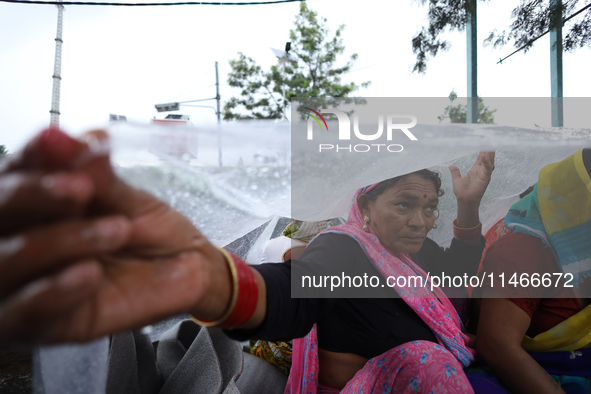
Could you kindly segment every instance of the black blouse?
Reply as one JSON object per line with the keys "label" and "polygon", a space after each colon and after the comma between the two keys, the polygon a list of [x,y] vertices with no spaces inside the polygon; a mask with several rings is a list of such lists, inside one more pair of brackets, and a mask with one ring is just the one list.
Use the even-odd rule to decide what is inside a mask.
{"label": "black blouse", "polygon": [[[422,340],[437,342],[434,334],[425,322],[390,288],[389,298],[291,298],[291,261],[284,263],[271,263],[252,266],[264,277],[267,288],[267,314],[261,326],[252,330],[227,330],[226,334],[236,340],[261,339],[273,341],[284,341],[305,336],[316,322],[319,347],[328,351],[357,354],[369,359],[409,341]],[[433,276],[445,271],[445,275],[475,275],[486,240],[482,237],[479,245],[473,245],[454,239],[446,251],[430,239],[426,239],[420,251],[411,255],[412,260]],[[299,260],[306,262],[319,262],[338,265],[344,261],[354,261],[358,271],[349,275],[365,274],[381,276],[355,240],[345,235],[328,233],[319,237],[307,247]]]}

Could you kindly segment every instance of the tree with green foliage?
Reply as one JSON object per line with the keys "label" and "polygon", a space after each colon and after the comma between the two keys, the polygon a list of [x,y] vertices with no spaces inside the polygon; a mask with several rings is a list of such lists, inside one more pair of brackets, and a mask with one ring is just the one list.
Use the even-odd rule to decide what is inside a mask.
{"label": "tree with green foliage", "polygon": [[[451,90],[453,91],[449,94],[450,104],[444,109],[444,113],[438,117],[440,123],[446,119],[449,119],[451,123],[466,123],[466,105],[460,104],[455,105],[453,104],[457,97],[455,90]],[[494,114],[497,110],[490,110],[489,107],[485,106],[482,98],[478,98],[478,116],[477,123],[494,124]]]}
{"label": "tree with green foliage", "polygon": [[238,59],[230,60],[231,71],[228,76],[228,85],[240,89],[240,96],[231,98],[224,106],[223,113],[224,119],[266,119],[281,118],[283,109],[283,89],[285,85],[287,103],[294,97],[345,97],[362,87],[367,87],[371,82],[364,82],[359,85],[353,82],[343,84],[341,76],[350,71],[358,55],[354,53],[344,65],[337,67],[337,56],[343,54],[345,48],[341,34],[345,26],[341,24],[332,37],[325,18],[319,17],[317,12],[309,9],[306,2],[300,2],[300,11],[295,20],[295,27],[290,30],[291,48],[290,56],[298,62],[287,61],[283,64],[279,62],[266,72],[251,58],[238,52]]}
{"label": "tree with green foliage", "polygon": [[8,151],[4,145],[0,145],[0,158],[4,157],[4,156],[8,155]]}
{"label": "tree with green foliage", "polygon": [[[581,0],[564,0],[557,5],[549,0],[523,0],[513,9],[511,16],[513,20],[508,31],[492,31],[484,41],[484,45],[492,45],[496,47],[511,44],[517,49],[523,47],[524,52],[532,47],[534,39],[549,31],[555,20],[562,21],[568,20],[563,27],[563,49],[568,52],[587,46],[591,43],[591,8],[589,4],[577,7]],[[425,73],[429,57],[435,57],[439,51],[449,50],[450,43],[440,37],[445,31],[464,31],[466,24],[466,18],[471,2],[464,0],[417,0],[423,4],[428,3],[428,26],[423,28],[412,38],[412,49],[417,58],[413,67],[413,72]]]}

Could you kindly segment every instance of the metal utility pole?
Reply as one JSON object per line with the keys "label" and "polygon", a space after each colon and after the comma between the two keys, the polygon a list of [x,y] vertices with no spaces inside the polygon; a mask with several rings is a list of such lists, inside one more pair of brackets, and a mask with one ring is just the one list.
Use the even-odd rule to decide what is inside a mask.
{"label": "metal utility pole", "polygon": [[[286,83],[285,80],[282,87],[283,95],[283,120],[288,120],[286,114]],[[285,48],[285,59],[283,62],[283,74],[284,78],[286,77],[285,72],[285,63],[288,61],[289,57],[289,52],[291,48],[291,43],[287,41]]]}
{"label": "metal utility pole", "polygon": [[477,31],[476,4],[477,0],[466,0],[466,26],[467,48],[467,102],[466,123],[478,123],[478,105],[477,82]]}
{"label": "metal utility pole", "polygon": [[219,82],[218,63],[216,60],[215,64],[216,82],[216,90],[217,110],[217,120],[219,124],[221,122],[220,105]]}
{"label": "metal utility pole", "polygon": [[550,0],[551,9],[553,9],[550,34],[550,45],[551,87],[551,121],[552,127],[563,127],[563,78],[562,55],[562,0]]}
{"label": "metal utility pole", "polygon": [[220,126],[221,122],[220,105],[219,82],[218,63],[216,60],[215,64],[216,80],[216,93],[217,109],[216,114],[217,112],[218,137],[218,161],[219,167],[223,167],[222,154],[221,132],[221,128]]}
{"label": "metal utility pole", "polygon": [[[283,120],[287,120],[286,111],[286,96],[285,81],[282,85],[283,105],[283,111],[282,109],[283,116]],[[285,79],[285,61],[282,62],[283,67],[282,72]]]}
{"label": "metal utility pole", "polygon": [[63,45],[62,34],[63,10],[64,8],[62,4],[58,4],[58,19],[57,34],[55,39],[56,43],[55,57],[53,79],[52,104],[50,112],[51,116],[50,121],[50,126],[59,126],[59,119],[60,111],[59,113],[60,95],[61,69],[62,43]]}
{"label": "metal utility pole", "polygon": [[[288,54],[291,49],[291,42],[287,42],[285,48],[285,52],[274,48],[269,48],[274,52],[275,56],[279,59],[282,64],[282,73],[285,79],[286,78],[285,71],[285,67],[287,60],[297,65],[297,60],[293,58]],[[283,102],[283,120],[288,120],[286,113],[286,103],[287,105],[286,96],[286,81],[284,81],[282,86]],[[271,96],[275,100],[273,96]]]}

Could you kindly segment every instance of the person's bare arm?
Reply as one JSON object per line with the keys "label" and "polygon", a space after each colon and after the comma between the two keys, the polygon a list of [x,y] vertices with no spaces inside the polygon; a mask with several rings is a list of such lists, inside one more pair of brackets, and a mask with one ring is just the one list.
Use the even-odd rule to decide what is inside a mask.
{"label": "person's bare arm", "polygon": [[[481,200],[490,182],[494,166],[495,152],[481,152],[472,167],[466,175],[462,177],[458,168],[453,165],[449,167],[452,175],[453,183],[453,189],[457,199],[457,227],[468,229],[478,226],[480,222],[479,215],[479,208]],[[477,238],[473,240],[463,241],[474,244],[478,244],[480,240]]]}
{"label": "person's bare arm", "polygon": [[531,320],[529,315],[507,298],[488,298],[492,297],[501,297],[500,293],[493,289],[488,288],[484,290],[478,325],[476,347],[478,353],[513,393],[551,394],[564,393],[556,381],[521,347],[521,343],[529,327]]}

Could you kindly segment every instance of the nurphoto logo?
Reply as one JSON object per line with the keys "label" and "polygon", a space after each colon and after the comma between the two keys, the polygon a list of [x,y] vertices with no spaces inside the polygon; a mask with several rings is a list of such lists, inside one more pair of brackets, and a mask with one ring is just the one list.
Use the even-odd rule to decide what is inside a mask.
{"label": "nurphoto logo", "polygon": [[[392,141],[395,129],[403,132],[406,137],[413,141],[418,141],[409,129],[413,128],[417,123],[417,117],[409,114],[382,114],[378,115],[378,123],[377,131],[372,134],[365,134],[360,131],[358,114],[354,113],[352,116],[353,124],[353,133],[355,138],[362,141],[375,141],[381,138],[386,128],[386,141]],[[304,111],[308,115],[307,130],[307,140],[314,140],[314,123],[318,124],[321,131],[329,131],[327,123],[322,114],[330,113],[336,115],[338,122],[338,141],[352,141],[351,124],[350,116],[342,110],[334,109],[320,109],[320,112],[308,107],[303,107]],[[403,146],[399,144],[388,144],[382,143],[346,145],[340,144],[324,144],[319,144],[319,152],[326,151],[368,152],[372,150],[385,151],[394,153],[403,151]],[[409,120],[411,122],[401,123],[400,120]]]}

